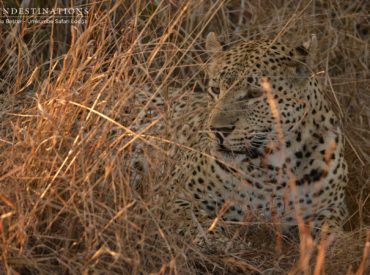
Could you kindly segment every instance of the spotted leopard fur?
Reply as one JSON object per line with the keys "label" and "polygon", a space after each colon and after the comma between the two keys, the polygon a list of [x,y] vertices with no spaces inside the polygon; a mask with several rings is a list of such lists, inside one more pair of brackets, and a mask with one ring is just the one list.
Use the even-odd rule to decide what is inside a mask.
{"label": "spotted leopard fur", "polygon": [[209,33],[206,42],[206,48],[210,55],[207,71],[209,78],[209,86],[208,93],[195,93],[190,96],[181,97],[183,91],[179,90],[171,92],[176,99],[169,104],[169,116],[173,134],[171,138],[177,145],[172,146],[172,158],[176,161],[170,181],[171,190],[178,195],[174,212],[189,216],[183,219],[204,227],[209,227],[216,217],[223,220],[241,222],[253,219],[278,220],[285,233],[302,221],[311,226],[313,234],[317,234],[325,223],[332,230],[340,229],[347,215],[347,209],[345,203],[345,189],[347,182],[347,167],[343,154],[343,137],[337,118],[324,96],[319,83],[306,65],[310,56],[309,51],[303,46],[291,48],[281,43],[269,41],[242,41],[227,49],[223,49],[213,33]]}

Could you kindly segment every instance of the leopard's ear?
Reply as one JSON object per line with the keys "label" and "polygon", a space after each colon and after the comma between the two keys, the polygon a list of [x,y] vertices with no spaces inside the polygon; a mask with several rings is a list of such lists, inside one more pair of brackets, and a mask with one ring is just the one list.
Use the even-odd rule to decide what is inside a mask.
{"label": "leopard's ear", "polygon": [[308,55],[306,58],[306,62],[308,66],[313,70],[316,63],[316,62],[318,46],[317,36],[314,34],[312,34],[310,38],[310,39],[303,43],[303,46],[306,50],[308,54]]}
{"label": "leopard's ear", "polygon": [[294,67],[296,71],[299,75],[303,75],[306,76],[311,74],[313,69],[314,69],[316,63],[317,47],[317,39],[315,35],[312,35],[310,40],[309,40],[298,46],[292,49],[290,53],[291,57],[290,62],[288,62],[289,66]]}
{"label": "leopard's ear", "polygon": [[213,32],[211,32],[207,35],[206,40],[206,51],[210,54],[208,55],[212,56],[222,51],[222,46],[220,42],[218,40],[215,33]]}

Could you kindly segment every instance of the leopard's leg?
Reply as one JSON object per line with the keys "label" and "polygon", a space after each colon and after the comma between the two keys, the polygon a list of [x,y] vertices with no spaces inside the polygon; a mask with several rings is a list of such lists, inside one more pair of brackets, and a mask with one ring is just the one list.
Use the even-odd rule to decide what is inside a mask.
{"label": "leopard's leg", "polygon": [[174,219],[175,233],[182,236],[190,238],[194,244],[201,248],[207,249],[212,247],[224,247],[229,240],[226,236],[223,227],[217,222],[217,218],[213,218],[204,210],[193,205],[191,201],[184,199],[176,199],[170,210],[173,221]]}
{"label": "leopard's leg", "polygon": [[343,226],[344,220],[347,216],[348,212],[346,207],[344,204],[338,206],[325,209],[321,211],[314,217],[312,229],[311,231],[314,238],[316,239],[320,239],[325,236],[335,236],[341,234],[343,231]]}

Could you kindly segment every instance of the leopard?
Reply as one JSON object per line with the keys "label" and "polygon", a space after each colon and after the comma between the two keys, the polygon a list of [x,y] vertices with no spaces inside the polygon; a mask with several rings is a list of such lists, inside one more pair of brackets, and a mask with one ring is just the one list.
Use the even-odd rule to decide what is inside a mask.
{"label": "leopard", "polygon": [[[206,36],[205,49],[209,56],[205,69],[208,79],[208,87],[206,91],[183,95],[182,89],[171,92],[174,99],[168,105],[168,116],[171,120],[171,139],[173,143],[171,157],[175,164],[168,182],[170,192],[175,193],[175,201],[170,207],[183,231],[192,228],[210,233],[218,221],[240,223],[247,223],[254,220],[277,221],[283,233],[293,230],[300,224],[307,225],[315,237],[325,227],[329,232],[341,231],[348,214],[345,198],[345,191],[348,180],[348,170],[344,155],[344,136],[341,130],[340,123],[315,74],[310,67],[315,42],[292,47],[275,40],[243,40],[224,47],[213,32]],[[179,221],[182,214],[188,224]]]}

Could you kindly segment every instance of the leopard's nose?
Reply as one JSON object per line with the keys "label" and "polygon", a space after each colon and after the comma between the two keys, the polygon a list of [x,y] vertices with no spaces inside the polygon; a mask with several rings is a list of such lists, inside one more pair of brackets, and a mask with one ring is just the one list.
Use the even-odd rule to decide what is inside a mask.
{"label": "leopard's nose", "polygon": [[233,127],[210,127],[211,131],[214,133],[220,144],[222,144],[224,140],[227,136],[231,134],[231,133],[235,128],[235,126],[231,126]]}

